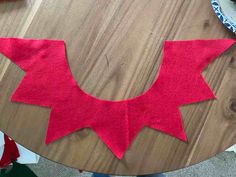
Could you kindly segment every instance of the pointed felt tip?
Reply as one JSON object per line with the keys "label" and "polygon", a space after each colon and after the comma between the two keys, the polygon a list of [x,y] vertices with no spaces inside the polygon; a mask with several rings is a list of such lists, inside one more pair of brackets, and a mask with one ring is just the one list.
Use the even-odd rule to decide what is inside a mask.
{"label": "pointed felt tip", "polygon": [[213,91],[212,93],[213,95],[211,99],[217,99],[217,97]]}
{"label": "pointed felt tip", "polygon": [[221,43],[224,44],[229,47],[235,44],[236,42],[236,40],[234,39],[223,39],[222,38]]}
{"label": "pointed felt tip", "polygon": [[213,45],[215,45],[215,48],[219,48],[217,49],[219,50],[220,54],[227,50],[231,47],[236,43],[236,40],[232,39],[222,39],[218,40],[214,40]]}
{"label": "pointed felt tip", "polygon": [[49,144],[54,141],[52,140],[47,137],[46,136],[45,143],[47,145]]}
{"label": "pointed felt tip", "polygon": [[126,152],[127,148],[126,149],[122,149],[116,148],[109,143],[106,143],[100,136],[101,141],[105,144],[113,155],[120,160],[122,160]]}
{"label": "pointed felt tip", "polygon": [[181,136],[181,139],[179,139],[185,142],[188,142],[188,139],[185,133],[182,138]]}
{"label": "pointed felt tip", "polygon": [[116,154],[118,153],[114,154],[119,160],[123,160],[122,159],[124,155],[124,153],[122,153]]}
{"label": "pointed felt tip", "polygon": [[209,52],[208,55],[210,55],[210,54],[215,57],[213,58],[216,59],[216,57],[222,53],[227,50],[233,45],[236,43],[236,40],[234,39],[212,39],[210,40],[198,40],[199,44],[201,44],[206,47],[208,46],[209,48],[209,50],[213,51],[211,52],[207,51]]}
{"label": "pointed felt tip", "polygon": [[183,130],[183,132],[181,132],[181,134],[175,137],[182,141],[184,142],[188,142],[188,139],[186,134]]}

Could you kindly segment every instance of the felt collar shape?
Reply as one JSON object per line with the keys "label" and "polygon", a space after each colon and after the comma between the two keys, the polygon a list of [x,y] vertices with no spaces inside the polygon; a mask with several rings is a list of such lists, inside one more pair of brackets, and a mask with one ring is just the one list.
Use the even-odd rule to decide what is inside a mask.
{"label": "felt collar shape", "polygon": [[46,138],[47,144],[58,139],[83,128],[91,128],[109,148],[117,158],[121,159],[132,141],[141,129],[145,126],[152,128],[177,138],[183,141],[187,140],[183,127],[179,107],[183,105],[216,98],[202,76],[201,73],[205,67],[233,44],[236,42],[231,39],[207,40],[177,41],[166,41],[164,45],[162,62],[159,73],[155,82],[145,93],[139,96],[128,100],[116,101],[101,100],[86,93],[80,88],[71,73],[67,61],[64,41],[56,40],[36,40],[12,38],[0,38],[0,52],[20,67],[26,73],[23,79],[13,95],[11,99],[13,101],[42,106],[51,108],[50,118]]}

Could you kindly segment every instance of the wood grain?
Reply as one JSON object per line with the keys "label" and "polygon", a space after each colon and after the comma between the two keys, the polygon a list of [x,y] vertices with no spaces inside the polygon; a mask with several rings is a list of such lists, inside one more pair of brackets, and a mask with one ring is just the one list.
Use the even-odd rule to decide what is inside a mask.
{"label": "wood grain", "polygon": [[[67,45],[67,52],[71,70],[78,83],[83,90],[99,98],[117,100],[130,98],[139,95],[150,87],[156,77],[162,57],[162,44],[164,40],[179,39],[177,40],[192,39],[224,38],[232,37],[218,20],[211,8],[210,2],[203,0],[108,0],[63,0],[59,1],[50,0],[0,1],[0,35],[31,38],[37,38],[64,39]],[[91,130],[86,129],[70,135],[47,146],[44,141],[50,110],[36,106],[13,103],[9,101],[11,94],[17,86],[22,78],[24,73],[7,59],[0,57],[0,129],[8,134],[19,143],[45,157],[68,166],[90,171],[115,174],[129,175],[144,174],[174,170],[200,162],[224,150],[236,142],[236,73],[235,48],[228,51],[204,71],[204,76],[219,99],[181,107],[185,130],[188,136],[189,143],[184,143],[174,138],[148,128],[143,129],[132,144],[121,161],[115,157]]]}

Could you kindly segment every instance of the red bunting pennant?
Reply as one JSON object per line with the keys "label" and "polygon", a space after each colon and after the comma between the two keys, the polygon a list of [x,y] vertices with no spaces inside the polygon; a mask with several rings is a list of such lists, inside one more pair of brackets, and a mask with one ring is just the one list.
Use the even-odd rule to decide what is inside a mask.
{"label": "red bunting pennant", "polygon": [[71,73],[68,65],[65,50],[65,46],[63,41],[49,40],[31,40],[11,38],[0,38],[0,52],[19,66],[26,74],[18,87],[12,97],[13,101],[42,106],[51,107],[51,111],[46,140],[46,144],[86,127],[91,128],[120,160],[122,158],[126,150],[134,138],[143,127],[146,126],[173,136],[181,140],[186,141],[186,136],[183,129],[179,108],[181,105],[193,103],[215,98],[214,94],[206,83],[201,75],[202,70],[212,61],[232,45],[236,42],[230,39],[218,40],[169,41],[165,42],[164,47],[164,55],[160,71],[154,84],[143,94],[137,97],[131,99],[120,101],[113,101],[101,100],[87,94],[80,88]]}

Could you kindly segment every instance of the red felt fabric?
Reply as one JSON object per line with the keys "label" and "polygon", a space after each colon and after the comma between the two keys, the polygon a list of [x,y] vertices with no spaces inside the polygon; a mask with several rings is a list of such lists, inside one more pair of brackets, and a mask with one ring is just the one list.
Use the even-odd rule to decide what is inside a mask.
{"label": "red felt fabric", "polygon": [[49,107],[51,108],[51,112],[46,139],[46,144],[86,127],[93,129],[101,139],[120,160],[122,158],[126,150],[134,138],[143,127],[146,126],[168,134],[184,141],[187,139],[182,125],[181,116],[179,109],[181,105],[188,104],[215,98],[214,94],[206,83],[201,75],[202,70],[212,61],[232,45],[236,41],[229,39],[213,40],[173,41],[166,41],[164,45],[164,51],[162,64],[157,79],[148,91],[141,95],[132,99],[120,101],[111,101],[101,100],[87,94],[78,86],[71,73],[68,65],[65,50],[65,45],[63,41],[51,40],[34,40],[10,38],[0,38],[0,52],[10,59],[26,72],[22,81],[12,96],[13,101]]}
{"label": "red felt fabric", "polygon": [[15,162],[20,155],[16,144],[13,140],[10,140],[8,136],[5,133],[4,135],[4,140],[5,142],[4,147],[4,151],[2,157],[0,161],[0,168],[3,168],[7,166],[13,162]]}

